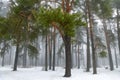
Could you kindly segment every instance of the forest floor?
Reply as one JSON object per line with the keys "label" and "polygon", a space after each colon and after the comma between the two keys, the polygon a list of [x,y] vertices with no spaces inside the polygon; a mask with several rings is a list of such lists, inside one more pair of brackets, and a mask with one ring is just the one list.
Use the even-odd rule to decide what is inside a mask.
{"label": "forest floor", "polygon": [[56,68],[56,71],[50,71],[52,70],[47,71],[43,71],[41,67],[29,68],[18,68],[18,71],[12,71],[12,68],[8,67],[1,67],[0,70],[0,80],[120,80],[120,68],[113,70],[115,71],[111,71],[108,69],[100,68],[96,69],[98,70],[98,74],[93,75],[92,73],[92,69],[91,72],[85,72],[85,69],[72,69],[72,76],[69,78],[67,78],[63,77],[64,73],[64,69],[62,68]]}

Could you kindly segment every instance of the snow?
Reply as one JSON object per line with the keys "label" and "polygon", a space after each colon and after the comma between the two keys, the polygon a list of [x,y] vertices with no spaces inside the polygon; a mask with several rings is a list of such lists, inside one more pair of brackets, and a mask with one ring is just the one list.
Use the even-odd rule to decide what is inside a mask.
{"label": "snow", "polygon": [[18,71],[12,71],[12,68],[5,67],[1,68],[0,69],[0,80],[115,80],[113,79],[118,80],[120,80],[120,69],[117,69],[113,71],[108,70],[110,69],[99,68],[98,70],[98,74],[93,75],[91,70],[91,72],[85,72],[84,69],[72,69],[72,76],[69,78],[67,78],[63,77],[64,73],[64,69],[62,68],[57,68],[56,71],[42,71],[42,68],[41,67],[31,68],[18,68]]}

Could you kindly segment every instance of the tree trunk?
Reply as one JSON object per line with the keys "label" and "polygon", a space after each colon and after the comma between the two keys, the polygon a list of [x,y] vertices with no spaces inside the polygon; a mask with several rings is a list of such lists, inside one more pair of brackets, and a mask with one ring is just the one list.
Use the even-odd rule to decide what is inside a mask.
{"label": "tree trunk", "polygon": [[78,61],[77,57],[78,59],[77,48],[77,44],[75,47],[75,54],[76,64],[76,68],[78,65]]}
{"label": "tree trunk", "polygon": [[38,62],[38,58],[39,57],[35,56],[35,66],[39,65],[37,64]]}
{"label": "tree trunk", "polygon": [[22,22],[22,18],[19,23],[18,23],[16,27],[18,27],[18,33],[17,34],[19,35],[16,35],[16,40],[17,40],[16,44],[16,48],[15,57],[14,64],[13,71],[17,71],[18,60],[19,52],[20,39],[20,31],[19,27]]}
{"label": "tree trunk", "polygon": [[[62,52],[60,51],[61,50],[60,43],[59,43],[59,38],[57,38],[57,46],[59,47],[57,48],[58,50],[57,51],[58,51],[57,53],[57,66],[59,66],[60,65],[60,55],[62,55],[60,54]],[[60,52],[59,52],[60,51]]]}
{"label": "tree trunk", "polygon": [[85,12],[86,18],[85,18],[87,25],[86,29],[87,35],[87,57],[86,55],[87,59],[87,65],[86,72],[89,72],[90,70],[91,63],[90,54],[90,47],[89,36],[89,32],[90,34],[88,24],[89,24],[87,20],[88,15],[87,17],[88,14],[86,9]]}
{"label": "tree trunk", "polygon": [[66,62],[65,69],[65,73],[64,77],[70,77],[71,75],[71,37],[67,35],[65,35],[64,38],[65,48],[65,52]]}
{"label": "tree trunk", "polygon": [[48,39],[47,41],[47,36],[46,34],[46,39],[45,52],[45,71],[48,71],[47,66],[48,68],[48,58],[47,60],[48,57],[47,50],[48,44],[47,43]]}
{"label": "tree trunk", "polygon": [[14,63],[13,71],[17,71],[18,58],[19,52],[19,43],[17,43],[16,48],[15,58]]}
{"label": "tree trunk", "polygon": [[108,51],[109,61],[110,69],[111,71],[114,70],[113,62],[112,57],[111,51],[109,38],[107,32],[107,26],[105,22],[105,20],[103,20],[104,34],[105,32],[106,42]]}
{"label": "tree trunk", "polygon": [[87,31],[87,66],[86,71],[89,72],[90,70],[91,63],[90,58],[90,48],[89,35],[89,29],[88,25],[86,29]]}
{"label": "tree trunk", "polygon": [[90,1],[88,0],[86,0],[86,5],[88,12],[89,23],[90,27],[90,31],[91,41],[92,50],[92,54],[93,68],[93,74],[97,74],[96,63],[96,56],[94,44],[94,37],[93,30],[92,19],[90,7],[92,7],[90,5]]}
{"label": "tree trunk", "polygon": [[73,51],[73,47],[74,49],[73,43],[71,43],[71,67],[72,69],[74,65],[73,61],[74,63],[73,59],[74,61],[73,55],[74,57],[73,53],[74,55]]}
{"label": "tree trunk", "polygon": [[30,65],[32,68],[33,64],[33,59],[35,58],[31,57],[30,56],[29,62],[30,60]]}
{"label": "tree trunk", "polygon": [[93,32],[92,27],[90,27],[91,29],[90,30],[91,34],[91,38],[92,50],[92,55],[93,67],[93,74],[97,74],[96,65],[96,56],[94,44],[93,37]]}
{"label": "tree trunk", "polygon": [[105,57],[102,58],[102,64],[104,68],[105,66]]}
{"label": "tree trunk", "polygon": [[27,66],[27,57],[28,51],[29,39],[29,31],[30,27],[29,22],[29,15],[26,21],[26,25],[28,26],[25,26],[25,40],[24,45],[25,47],[24,48],[23,61],[23,67],[26,68]]}
{"label": "tree trunk", "polygon": [[78,45],[78,70],[80,67],[80,51],[79,46],[81,45]]}
{"label": "tree trunk", "polygon": [[55,71],[55,58],[56,54],[55,56],[56,50],[56,29],[54,27],[54,35],[53,48],[53,69],[51,70]]}
{"label": "tree trunk", "polygon": [[11,65],[12,53],[12,47],[10,47],[9,58],[9,65]]}
{"label": "tree trunk", "polygon": [[4,53],[2,56],[2,68],[4,66],[5,58],[4,59],[5,55]]}
{"label": "tree trunk", "polygon": [[25,42],[24,52],[23,57],[23,67],[26,68],[27,64],[26,66],[27,62],[27,47]]}
{"label": "tree trunk", "polygon": [[117,58],[116,47],[114,47],[115,58],[116,68],[118,68],[118,62]]}
{"label": "tree trunk", "polygon": [[119,11],[117,7],[117,31],[118,39],[118,43],[119,53],[120,55],[120,32],[119,19]]}
{"label": "tree trunk", "polygon": [[52,31],[51,34],[51,40],[49,37],[49,68],[51,71],[52,61]]}
{"label": "tree trunk", "polygon": [[5,57],[6,49],[7,45],[6,40],[3,40],[3,48],[1,50],[2,54],[1,52],[2,56],[1,54],[2,60],[2,68],[4,66],[5,62]]}

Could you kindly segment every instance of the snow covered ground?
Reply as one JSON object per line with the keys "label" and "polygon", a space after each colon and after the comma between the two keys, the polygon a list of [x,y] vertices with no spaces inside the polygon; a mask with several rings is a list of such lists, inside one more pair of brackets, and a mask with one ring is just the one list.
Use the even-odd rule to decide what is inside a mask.
{"label": "snow covered ground", "polygon": [[64,69],[62,68],[57,68],[56,71],[42,71],[42,68],[37,67],[35,68],[18,68],[18,71],[12,71],[12,69],[7,67],[3,68],[0,68],[0,80],[120,80],[120,69],[117,69],[113,71],[109,71],[108,69],[99,68],[98,70],[98,74],[94,75],[93,76],[92,71],[90,72],[86,72],[82,69],[72,69],[72,76],[69,78],[62,77],[64,74]]}

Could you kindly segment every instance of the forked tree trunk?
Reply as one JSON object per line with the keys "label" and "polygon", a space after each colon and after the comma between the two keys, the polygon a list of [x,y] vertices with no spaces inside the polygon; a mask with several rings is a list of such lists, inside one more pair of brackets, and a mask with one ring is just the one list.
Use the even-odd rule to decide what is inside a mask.
{"label": "forked tree trunk", "polygon": [[110,45],[110,43],[107,31],[107,26],[105,22],[105,20],[103,20],[103,24],[105,36],[106,40],[107,47],[109,59],[110,70],[112,70],[110,71],[114,70],[113,62],[112,57]]}
{"label": "forked tree trunk", "polygon": [[90,0],[86,0],[86,4],[88,12],[88,15],[90,27],[90,31],[91,41],[92,50],[92,54],[93,68],[93,74],[97,74],[96,63],[96,56],[94,44],[94,37],[93,30],[92,19],[90,7],[91,7],[90,4]]}
{"label": "forked tree trunk", "polygon": [[24,48],[23,61],[23,67],[26,68],[27,66],[27,57],[28,51],[29,39],[29,30],[30,26],[29,23],[29,19],[31,19],[31,17],[29,15],[26,23],[27,26],[25,26],[26,30],[25,28],[25,40],[24,45],[25,47]]}
{"label": "forked tree trunk", "polygon": [[[71,37],[66,34],[63,35],[61,34],[63,40],[65,45],[65,58],[66,56],[65,60],[66,58],[65,63],[66,61],[65,68],[65,73],[64,77],[70,77],[71,75]],[[57,27],[55,23],[53,23],[51,24],[55,27]],[[60,31],[59,31],[60,33],[62,32]],[[60,30],[59,28],[58,30]]]}
{"label": "forked tree trunk", "polygon": [[[64,77],[70,77],[71,75],[71,37],[69,36],[65,33],[60,35],[62,36],[65,46],[65,52],[66,62],[65,69],[65,73]],[[61,4],[63,12],[69,13],[71,11],[73,2],[74,2],[74,0],[70,1],[72,0],[62,0],[62,4]],[[60,32],[61,34],[61,31]]]}
{"label": "forked tree trunk", "polygon": [[[89,24],[87,20],[88,16],[88,13],[86,12],[88,12],[86,7],[85,8],[85,16],[86,14],[85,20],[87,24],[86,30],[87,34],[87,57],[86,55],[87,59],[86,62],[87,60],[86,72],[89,72],[90,70],[91,63],[90,54],[90,43],[89,40],[90,40],[89,36],[90,38],[89,33],[90,35],[88,24]],[[86,3],[85,5],[86,6]]]}
{"label": "forked tree trunk", "polygon": [[17,42],[16,43],[16,48],[15,57],[14,64],[13,71],[17,71],[18,60],[19,52],[20,40],[20,31],[19,27],[22,21],[22,18],[19,23],[18,23],[16,27],[18,27],[18,35],[16,37]]}

